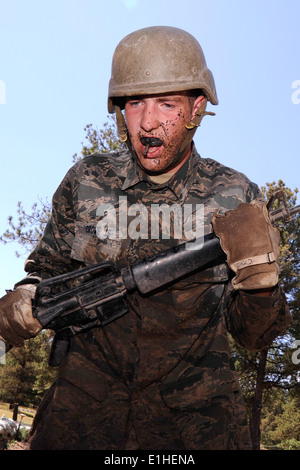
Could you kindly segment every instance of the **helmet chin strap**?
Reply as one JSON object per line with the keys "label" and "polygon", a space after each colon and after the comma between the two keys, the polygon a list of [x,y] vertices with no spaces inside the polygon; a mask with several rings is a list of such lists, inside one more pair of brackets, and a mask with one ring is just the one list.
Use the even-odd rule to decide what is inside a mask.
{"label": "helmet chin strap", "polygon": [[124,143],[128,141],[128,132],[126,123],[120,107],[121,106],[115,105],[116,120],[117,126],[117,130],[119,138],[122,143]]}
{"label": "helmet chin strap", "polygon": [[207,102],[207,98],[205,98],[202,103],[202,104],[198,109],[194,118],[186,123],[185,126],[188,131],[185,138],[182,143],[179,149],[178,153],[181,157],[185,154],[193,139],[195,133],[198,127],[199,127],[204,116],[209,115],[214,116],[215,114],[214,112],[210,112],[206,111]]}
{"label": "helmet chin strap", "polygon": [[117,131],[119,138],[121,142],[126,144],[127,147],[135,159],[138,164],[139,160],[137,156],[134,148],[128,135],[128,131],[124,116],[119,105],[115,105],[116,121],[117,127]]}
{"label": "helmet chin strap", "polygon": [[[204,116],[209,115],[214,116],[215,113],[206,111],[207,101],[206,97],[197,111],[195,116],[192,120],[188,121],[185,125],[187,132],[186,136],[180,146],[175,159],[178,163],[187,151],[193,139],[195,133],[198,127],[199,127]],[[126,144],[131,153],[136,157],[136,153],[132,145],[128,135],[128,131],[124,116],[123,115],[120,106],[115,105],[116,120],[117,126],[117,130],[120,141]]]}

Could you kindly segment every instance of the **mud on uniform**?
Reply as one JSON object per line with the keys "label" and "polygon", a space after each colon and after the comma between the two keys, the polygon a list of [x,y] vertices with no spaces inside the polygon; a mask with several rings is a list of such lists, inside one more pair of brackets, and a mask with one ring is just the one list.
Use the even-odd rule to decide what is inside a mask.
{"label": "mud on uniform", "polygon": [[[154,293],[143,296],[137,293],[128,294],[129,313],[101,329],[93,329],[74,338],[68,355],[58,370],[57,379],[44,398],[38,411],[32,430],[31,449],[149,449],[153,450],[208,449],[246,449],[251,447],[244,406],[228,343],[228,330],[238,343],[251,350],[259,350],[268,345],[289,323],[289,313],[285,299],[279,288],[275,288],[272,297],[258,297],[242,292],[232,292],[229,281],[230,273],[226,264],[208,267]],[[150,232],[147,237],[134,239],[125,233],[121,239],[99,239],[99,210],[105,204],[113,204],[116,210],[111,213],[119,215],[121,200],[127,204],[127,225],[133,222],[137,232],[146,222],[141,218],[139,228],[136,224],[136,204],[147,208],[149,216],[152,204],[204,205],[205,233],[211,232],[210,217],[217,208],[234,209],[242,202],[249,202],[258,196],[258,187],[241,174],[210,159],[201,159],[194,146],[191,157],[170,180],[163,184],[155,184],[136,164],[128,151],[88,156],[74,165],[67,174],[53,197],[53,211],[42,240],[27,260],[26,269],[30,276],[49,277],[110,258],[121,268],[132,262],[155,254],[183,241],[179,239],[152,239]],[[147,217],[144,212],[139,217]]]}

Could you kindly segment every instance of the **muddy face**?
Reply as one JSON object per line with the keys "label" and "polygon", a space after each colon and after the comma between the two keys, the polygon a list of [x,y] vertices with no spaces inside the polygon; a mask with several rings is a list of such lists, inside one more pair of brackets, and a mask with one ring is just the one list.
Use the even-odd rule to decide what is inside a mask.
{"label": "muddy face", "polygon": [[193,108],[190,100],[186,93],[176,94],[154,95],[130,98],[126,100],[125,111],[125,116],[130,138],[138,159],[145,171],[149,173],[162,173],[174,170],[189,156],[185,155],[178,157],[177,153],[186,135],[187,131],[185,124],[191,119],[193,112]]}

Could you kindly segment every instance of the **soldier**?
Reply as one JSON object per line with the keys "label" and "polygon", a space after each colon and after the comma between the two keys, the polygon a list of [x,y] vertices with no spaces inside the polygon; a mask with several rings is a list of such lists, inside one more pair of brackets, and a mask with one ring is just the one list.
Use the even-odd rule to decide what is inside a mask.
{"label": "soldier", "polygon": [[[203,233],[216,232],[227,256],[227,263],[212,264],[150,294],[128,293],[128,314],[101,328],[94,328],[72,338],[67,355],[58,369],[57,379],[45,396],[35,417],[30,444],[31,450],[119,450],[250,449],[251,445],[244,404],[230,353],[227,332],[243,347],[258,351],[269,345],[289,324],[290,316],[285,298],[278,284],[278,267],[279,239],[277,230],[271,226],[265,206],[260,200],[258,187],[244,175],[210,159],[200,157],[193,142],[194,133],[205,115],[207,103],[218,104],[213,75],[207,67],[201,47],[193,36],[182,30],[170,27],[150,27],[131,33],[119,43],[114,53],[108,99],[108,111],[116,114],[120,139],[127,144],[127,150],[100,155],[91,155],[76,163],[68,172],[53,197],[53,210],[43,237],[25,264],[26,278],[15,286],[14,291],[1,299],[0,334],[6,343],[16,345],[40,332],[41,324],[32,316],[31,303],[37,283],[41,280],[105,260],[111,260],[119,268],[190,239],[184,227],[176,225],[175,208],[182,216],[189,207],[202,209]],[[165,218],[151,209],[164,210],[171,207],[173,217]]]}

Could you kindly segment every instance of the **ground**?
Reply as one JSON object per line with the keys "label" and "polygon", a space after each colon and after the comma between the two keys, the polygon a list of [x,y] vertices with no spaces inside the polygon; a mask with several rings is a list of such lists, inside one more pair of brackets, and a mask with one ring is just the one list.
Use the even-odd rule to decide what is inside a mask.
{"label": "ground", "polygon": [[7,450],[29,450],[29,446],[27,442],[20,442],[14,441],[9,447]]}

